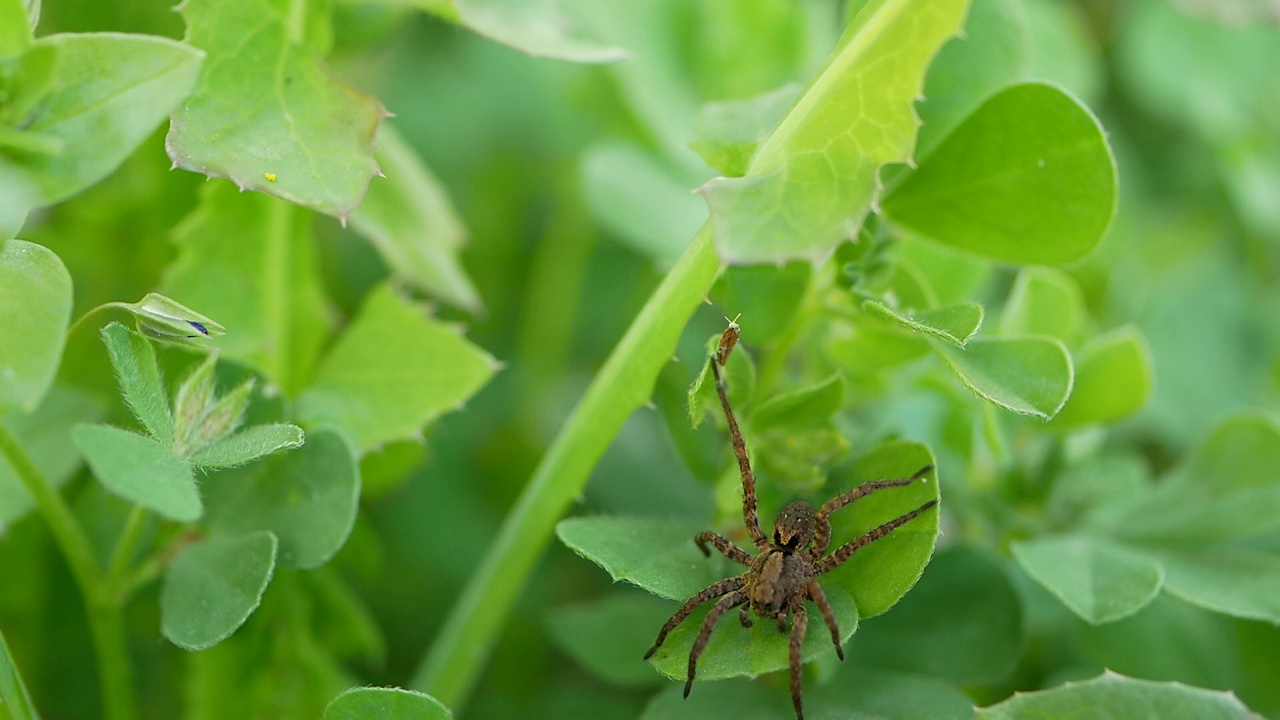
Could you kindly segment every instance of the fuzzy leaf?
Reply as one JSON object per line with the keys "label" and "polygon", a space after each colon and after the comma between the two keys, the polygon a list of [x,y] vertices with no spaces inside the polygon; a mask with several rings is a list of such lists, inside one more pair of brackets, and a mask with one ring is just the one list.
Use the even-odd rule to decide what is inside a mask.
{"label": "fuzzy leaf", "polygon": [[[55,384],[38,407],[30,413],[11,411],[0,418],[0,424],[13,434],[52,487],[59,488],[81,467],[82,461],[80,454],[72,449],[71,432],[74,425],[95,422],[102,418],[103,408],[87,393]],[[0,457],[0,527],[16,521],[33,508],[33,501],[7,460]]]}
{"label": "fuzzy leaf", "polygon": [[298,416],[310,423],[336,423],[350,434],[362,452],[383,443],[418,436],[423,425],[456,408],[485,384],[497,365],[489,355],[467,341],[460,329],[431,318],[423,307],[400,297],[389,285],[383,285],[370,292],[361,311],[321,363],[312,386],[298,400]]}
{"label": "fuzzy leaf", "polygon": [[1099,537],[1078,535],[1061,537],[1049,537],[1016,543],[1012,547],[1013,556],[1029,575],[1051,592],[1080,617],[1093,624],[1110,622],[1135,613],[1153,600],[1164,583],[1164,570],[1159,562],[1142,553]]}
{"label": "fuzzy leaf", "polygon": [[271,578],[275,564],[276,538],[269,532],[262,531],[234,537],[211,538],[188,548],[180,554],[166,574],[160,597],[161,623],[162,634],[176,645],[190,651],[204,650],[224,640],[237,630],[257,607]]}
{"label": "fuzzy leaf", "polygon": [[1116,166],[1101,128],[1089,111],[1057,87],[1039,84],[1022,84],[1007,89],[989,99],[960,125],[885,198],[883,206],[888,218],[913,232],[974,253],[1013,263],[1065,263],[1083,258],[1098,244],[1110,223],[1116,205]]}
{"label": "fuzzy leaf", "polygon": [[358,687],[345,691],[334,699],[324,710],[324,720],[362,720],[376,717],[380,720],[448,720],[453,717],[451,712],[441,703],[429,695],[399,688],[373,687]]}
{"label": "fuzzy leaf", "polygon": [[1108,717],[1123,718],[1160,718],[1164,720],[1250,720],[1255,717],[1233,694],[1191,687],[1178,683],[1154,682],[1107,673],[1087,681],[1067,684],[1047,690],[1017,694],[995,705],[979,710],[973,720],[1012,720],[1033,717],[1043,720],[1066,720],[1095,715],[1104,709]]}
{"label": "fuzzy leaf", "polygon": [[927,66],[942,43],[960,30],[968,5],[966,0],[872,0],[861,9],[830,59],[771,135],[760,144],[743,178],[715,178],[702,188],[710,208],[713,236],[720,255],[730,262],[742,264],[825,257],[858,226],[876,197],[880,165],[909,160],[918,125],[911,104],[919,96]]}
{"label": "fuzzy leaf", "polygon": [[1075,340],[1088,316],[1079,284],[1064,272],[1053,268],[1032,266],[1020,270],[1010,292],[1000,320],[999,330],[1002,335],[1048,335],[1069,343]]}
{"label": "fuzzy leaf", "polygon": [[1149,349],[1140,330],[1132,326],[1125,326],[1094,338],[1078,354],[1075,361],[1075,381],[1071,396],[1054,421],[1063,425],[1074,426],[1092,423],[1108,423],[1117,421],[1137,413],[1146,402],[1152,388],[1152,362]]}
{"label": "fuzzy leaf", "polygon": [[1061,409],[1072,391],[1073,371],[1070,355],[1059,340],[1043,336],[981,338],[970,341],[963,350],[939,344],[934,347],[963,383],[977,395],[1011,411],[1047,419],[1053,416]]}
{"label": "fuzzy leaf", "polygon": [[118,323],[113,322],[103,328],[101,334],[116,374],[124,398],[136,416],[150,434],[165,446],[172,445],[175,439],[174,421],[158,366],[154,349],[148,340]]}
{"label": "fuzzy leaf", "polygon": [[373,153],[373,138],[385,111],[377,101],[336,78],[311,51],[298,45],[290,33],[291,9],[288,0],[187,0],[178,7],[187,23],[186,41],[209,53],[194,92],[173,115],[166,145],[175,166],[214,177],[229,177],[239,188],[257,190],[330,215],[345,217],[359,204],[378,169]]}
{"label": "fuzzy leaf", "polygon": [[200,495],[190,467],[169,448],[152,439],[109,425],[77,425],[71,436],[99,481],[112,493],[178,522],[191,522],[199,519],[203,511]]}
{"label": "fuzzy leaf", "polygon": [[963,347],[976,333],[982,324],[984,313],[982,306],[976,303],[965,303],[914,313],[904,313],[893,310],[883,303],[873,300],[868,300],[863,303],[863,307],[874,314],[909,329],[942,339],[956,346]]}
{"label": "fuzzy leaf", "polygon": [[197,467],[209,469],[226,468],[242,465],[278,451],[303,446],[304,436],[302,429],[288,424],[251,425],[200,449],[190,457],[190,462]]}
{"label": "fuzzy leaf", "polygon": [[43,247],[18,239],[0,243],[0,338],[5,338],[0,344],[0,408],[17,407],[29,412],[39,405],[51,386],[60,363],[72,304],[72,280],[58,255]]}

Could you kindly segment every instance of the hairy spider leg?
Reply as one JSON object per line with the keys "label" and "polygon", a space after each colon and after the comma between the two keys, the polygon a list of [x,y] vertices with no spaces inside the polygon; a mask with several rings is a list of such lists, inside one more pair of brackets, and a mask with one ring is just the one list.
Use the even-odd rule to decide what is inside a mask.
{"label": "hairy spider leg", "polygon": [[912,511],[880,525],[840,547],[837,551],[819,561],[815,568],[815,575],[823,574],[837,568],[842,564],[859,549],[886,536],[895,529],[914,519],[937,504],[937,498],[929,501]]}
{"label": "hairy spider leg", "polygon": [[808,552],[809,559],[816,560],[822,557],[828,550],[832,532],[829,516],[835,512],[863,497],[881,489],[906,486],[918,481],[934,469],[934,465],[929,465],[916,472],[911,478],[876,481],[865,483],[827,502],[818,510],[815,520],[815,534],[813,544]]}
{"label": "hairy spider leg", "polygon": [[691,614],[696,607],[706,601],[741,589],[744,583],[742,576],[734,578],[727,578],[714,583],[693,596],[670,618],[660,631],[654,644],[646,653],[643,659],[648,660],[663,643],[670,632],[682,621]]}
{"label": "hairy spider leg", "polygon": [[726,416],[730,432],[732,445],[738,462],[743,482],[744,495],[743,500],[743,514],[746,527],[756,546],[762,552],[770,548],[770,544],[760,525],[754,476],[750,465],[744,440],[733,413],[728,397],[715,357],[711,357],[709,361],[715,380],[717,392]]}
{"label": "hairy spider leg", "polygon": [[753,557],[724,537],[716,533],[707,531],[695,535],[695,542],[705,556],[710,557],[710,551],[707,546],[709,544],[713,546],[729,559],[742,565],[750,567]]}
{"label": "hairy spider leg", "polygon": [[792,628],[789,645],[790,655],[790,686],[793,703],[798,720],[803,720],[803,714],[801,698],[802,679],[801,649],[806,634],[807,626],[807,615],[803,602],[803,598],[797,595],[791,598],[790,605],[792,612]]}
{"label": "hairy spider leg", "polygon": [[832,609],[817,579],[809,581],[806,587],[808,597],[817,605],[828,628],[839,659],[844,661],[844,654],[841,646],[839,628]]}
{"label": "hairy spider leg", "polygon": [[723,597],[714,605],[704,620],[691,652],[689,659],[687,679],[683,694],[684,698],[688,697],[695,677],[697,660],[703,651],[711,633],[719,619],[725,613],[731,609],[746,602],[747,598],[746,592],[739,590]]}

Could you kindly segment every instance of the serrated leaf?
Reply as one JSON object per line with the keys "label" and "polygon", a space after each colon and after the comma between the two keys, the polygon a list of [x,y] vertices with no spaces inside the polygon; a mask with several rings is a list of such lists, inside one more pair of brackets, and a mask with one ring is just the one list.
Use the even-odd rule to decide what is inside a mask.
{"label": "serrated leaf", "polygon": [[1073,342],[1087,318],[1083,296],[1078,284],[1072,277],[1057,269],[1045,267],[1027,267],[1019,271],[1000,318],[999,332],[1004,335],[1047,335],[1068,342]]}
{"label": "serrated leaf", "polygon": [[721,257],[738,264],[826,256],[860,224],[877,193],[877,174],[882,164],[909,160],[917,126],[912,106],[922,87],[924,72],[940,45],[959,31],[969,3],[964,0],[871,0],[856,16],[835,52],[771,135],[760,144],[743,178],[716,178],[702,188],[710,208],[713,236]]}
{"label": "serrated leaf", "polygon": [[33,48],[51,47],[57,58],[46,95],[23,129],[59,140],[63,149],[55,155],[32,154],[11,158],[11,162],[25,170],[38,188],[42,205],[56,203],[90,186],[116,169],[193,88],[204,54],[189,45],[160,37],[111,33],[51,35],[37,40]]}
{"label": "serrated leaf", "polygon": [[58,256],[44,247],[18,239],[0,243],[0,336],[6,340],[0,343],[0,408],[17,407],[29,412],[38,406],[52,384],[61,360],[72,303],[72,285],[70,276]]}
{"label": "serrated leaf", "polygon": [[1069,683],[1047,690],[1016,694],[1003,702],[978,710],[974,720],[1013,720],[1030,717],[1046,720],[1070,720],[1094,714],[1103,709],[1109,716],[1118,718],[1155,717],[1167,720],[1250,720],[1256,717],[1233,694],[1196,688],[1178,683],[1154,682],[1107,673],[1094,679],[1077,683]]}
{"label": "serrated leaf", "polygon": [[444,188],[404,139],[388,125],[383,125],[378,132],[376,158],[386,178],[373,181],[363,201],[350,218],[351,227],[373,245],[393,274],[415,288],[475,314],[483,311],[483,303],[461,264],[458,255],[465,240],[465,229],[457,215]]}
{"label": "serrated leaf", "polygon": [[868,300],[863,303],[864,308],[876,315],[906,328],[942,339],[956,346],[963,347],[976,333],[982,324],[984,313],[982,306],[976,303],[965,303],[914,313],[901,313],[880,302],[873,300]]}
{"label": "serrated leaf", "polygon": [[570,549],[604,568],[614,579],[629,582],[664,598],[682,601],[714,582],[728,576],[733,567],[717,558],[705,558],[693,543],[696,534],[709,528],[698,522],[637,518],[601,517],[578,517],[561,521],[556,528],[557,536]]}
{"label": "serrated leaf", "polygon": [[1016,543],[1011,548],[1013,556],[1029,575],[1051,592],[1080,617],[1093,624],[1111,622],[1137,612],[1153,600],[1163,586],[1165,573],[1161,564],[1147,555],[1102,538],[1088,535],[1048,537]]}
{"label": "serrated leaf", "polygon": [[0,633],[0,703],[10,720],[39,720],[38,713],[9,650],[7,643]]}
{"label": "serrated leaf", "polygon": [[318,368],[314,382],[298,401],[298,417],[312,423],[330,422],[347,430],[361,452],[386,442],[417,437],[423,425],[458,407],[487,382],[497,365],[489,355],[467,341],[458,327],[445,324],[428,315],[425,308],[399,296],[391,287],[385,284],[371,291],[354,322],[349,326]]}
{"label": "serrated leaf", "polygon": [[113,322],[104,327],[101,332],[124,399],[148,432],[162,444],[166,446],[172,445],[175,440],[174,421],[158,366],[154,349],[148,340],[118,323]]}
{"label": "serrated leaf", "polygon": [[275,563],[276,539],[270,532],[262,531],[231,537],[211,538],[185,549],[166,573],[160,597],[161,629],[166,638],[183,649],[197,651],[212,647],[234,633],[257,607],[271,578]]}
{"label": "serrated leaf", "polygon": [[350,536],[358,507],[360,479],[353,447],[342,434],[332,429],[320,428],[309,432],[306,441],[300,448],[246,468],[216,474],[205,483],[210,523],[216,533],[232,535],[266,529],[279,540],[278,562],[284,567],[311,568],[320,566],[333,557]]}
{"label": "serrated leaf", "polygon": [[1097,245],[1109,225],[1115,208],[1117,179],[1114,161],[1098,121],[1074,99],[1054,86],[1030,83],[1011,87],[988,99],[887,195],[882,205],[888,218],[915,233],[958,248],[1006,262],[1051,264],[1070,262],[1084,257]]}
{"label": "serrated leaf", "polygon": [[[549,638],[568,655],[576,660],[583,670],[613,686],[650,686],[667,682],[646,663],[638,661],[653,643],[657,631],[672,613],[671,604],[646,593],[623,590],[611,593],[602,600],[559,607],[549,613],[547,624]],[[606,636],[610,642],[599,642]]]}
{"label": "serrated leaf", "polygon": [[290,424],[252,425],[200,449],[190,457],[190,461],[194,466],[207,469],[224,468],[239,466],[281,450],[299,447],[304,444],[304,435],[302,429]]}
{"label": "serrated leaf", "polygon": [[1075,381],[1071,396],[1053,422],[1068,426],[1114,422],[1137,413],[1146,403],[1152,388],[1152,362],[1149,349],[1141,332],[1135,326],[1124,326],[1095,338],[1085,345],[1077,355],[1075,362]]}
{"label": "serrated leaf", "polygon": [[[102,418],[103,408],[87,393],[55,384],[38,407],[29,414],[11,411],[3,415],[0,422],[20,443],[32,461],[52,487],[59,488],[80,468],[83,461],[79,453],[72,450],[71,431],[76,424],[96,422]],[[33,506],[33,501],[7,460],[0,456],[0,527],[12,523],[25,515]]]}
{"label": "serrated leaf", "polygon": [[255,190],[331,215],[345,217],[359,204],[378,169],[373,153],[373,138],[385,111],[377,101],[336,78],[310,50],[299,45],[290,28],[292,10],[287,0],[187,0],[179,8],[187,24],[186,41],[209,54],[193,93],[173,114],[166,144],[174,166],[211,176],[231,179],[239,188]]}
{"label": "serrated leaf", "polygon": [[744,175],[758,146],[776,126],[803,90],[798,84],[789,83],[781,87],[745,100],[710,102],[699,108],[689,145],[708,165],[727,177],[738,177]]}
{"label": "serrated leaf", "polygon": [[1061,409],[1071,392],[1074,374],[1070,355],[1059,340],[1043,336],[980,338],[971,341],[962,349],[937,344],[933,347],[965,385],[978,396],[1014,412],[1049,419]]}
{"label": "serrated leaf", "polygon": [[199,519],[203,511],[200,495],[189,465],[170,449],[155,440],[109,425],[78,425],[73,430],[72,437],[98,480],[112,493],[178,522],[191,522]]}
{"label": "serrated leaf", "polygon": [[453,717],[451,712],[441,703],[429,695],[399,688],[366,687],[348,689],[338,696],[324,709],[324,720],[363,720],[376,717],[380,720],[448,720]]}

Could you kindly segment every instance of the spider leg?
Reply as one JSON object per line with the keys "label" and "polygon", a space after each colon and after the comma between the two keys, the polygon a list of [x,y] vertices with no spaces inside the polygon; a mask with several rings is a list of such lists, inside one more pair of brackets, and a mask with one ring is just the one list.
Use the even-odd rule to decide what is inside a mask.
{"label": "spider leg", "polygon": [[695,538],[695,542],[705,556],[710,556],[708,544],[713,546],[729,559],[742,565],[750,567],[752,560],[752,556],[721,535],[711,532],[701,532]]}
{"label": "spider leg", "polygon": [[748,532],[759,550],[764,551],[769,547],[769,542],[761,527],[758,512],[758,504],[755,485],[755,480],[750,464],[745,443],[733,413],[715,356],[712,356],[709,361],[715,380],[717,393],[721,401],[730,431],[731,441],[738,463],[743,483],[743,511],[745,524]]}
{"label": "spider leg", "polygon": [[744,628],[751,628],[755,624],[750,616],[750,604],[746,605],[743,605],[740,611],[740,622]]}
{"label": "spider leg", "polygon": [[775,617],[777,628],[780,634],[786,634],[786,628],[787,612],[785,608],[778,612],[778,613]]}
{"label": "spider leg", "polygon": [[694,595],[670,618],[660,631],[654,644],[644,655],[645,660],[649,659],[663,643],[670,632],[691,613],[696,607],[709,599],[740,590],[743,584],[742,577],[724,579],[715,583]]}
{"label": "spider leg", "polygon": [[840,660],[844,661],[844,655],[840,640],[839,628],[833,612],[821,587],[817,580],[811,580],[807,585],[807,593],[809,597],[817,605],[830,632],[832,640]]}
{"label": "spider leg", "polygon": [[890,521],[886,522],[849,542],[842,546],[829,556],[818,561],[814,570],[816,576],[830,571],[838,567],[842,564],[859,549],[882,538],[894,530],[910,521],[936,505],[938,501],[934,499],[911,511]]}
{"label": "spider leg", "polygon": [[832,531],[829,516],[844,507],[865,496],[882,489],[907,486],[921,479],[935,468],[932,464],[918,471],[909,478],[876,481],[865,483],[823,504],[816,514],[815,523],[815,537],[809,552],[809,559],[816,560],[825,554],[829,546]]}
{"label": "spider leg", "polygon": [[807,616],[802,597],[796,595],[790,602],[792,613],[792,628],[789,645],[790,655],[790,686],[793,703],[796,712],[797,720],[804,720],[801,697],[802,683],[801,649],[806,634],[807,624]]}
{"label": "spider leg", "polygon": [[690,692],[693,681],[695,677],[697,660],[703,651],[715,624],[724,613],[746,601],[746,593],[742,591],[737,591],[722,598],[714,605],[704,620],[689,657],[688,674],[683,696],[687,698]]}

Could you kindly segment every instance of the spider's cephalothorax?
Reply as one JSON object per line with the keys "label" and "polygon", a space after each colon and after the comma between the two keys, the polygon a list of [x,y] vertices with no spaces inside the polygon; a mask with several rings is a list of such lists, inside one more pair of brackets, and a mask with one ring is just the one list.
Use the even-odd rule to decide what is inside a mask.
{"label": "spider's cephalothorax", "polygon": [[752,627],[751,611],[762,617],[774,619],[780,632],[785,632],[788,612],[792,618],[789,647],[791,695],[798,720],[802,720],[800,651],[807,629],[806,599],[813,601],[820,611],[841,661],[843,656],[837,623],[817,577],[842,565],[857,550],[881,538],[935,506],[938,501],[932,500],[859,536],[826,556],[832,533],[829,515],[866,495],[885,488],[905,486],[924,479],[934,466],[924,467],[908,478],[867,482],[831,500],[818,509],[801,500],[783,507],[774,522],[772,537],[766,537],[759,522],[754,479],[744,441],[733,414],[717,363],[717,354],[709,359],[742,477],[744,493],[743,512],[747,530],[759,552],[754,557],[723,536],[710,532],[699,533],[694,540],[705,555],[710,555],[709,545],[748,569],[744,575],[719,581],[692,596],[665,624],[645,658],[652,657],[671,631],[702,603],[720,597],[705,618],[691,650],[684,696],[689,694],[695,676],[697,662],[717,621],[729,610],[740,606],[739,618],[743,627]]}

